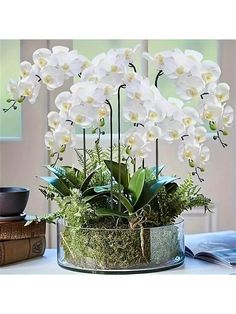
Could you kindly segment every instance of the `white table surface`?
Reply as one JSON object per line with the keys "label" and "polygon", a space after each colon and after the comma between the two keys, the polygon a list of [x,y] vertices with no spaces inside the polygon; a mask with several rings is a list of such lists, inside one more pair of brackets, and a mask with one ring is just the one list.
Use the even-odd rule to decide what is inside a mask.
{"label": "white table surface", "polygon": [[[27,260],[20,262],[0,267],[0,275],[4,275],[15,274],[24,275],[28,274],[32,275],[37,274],[43,274],[47,275],[54,274],[78,275],[91,276],[91,274],[87,274],[78,272],[70,271],[60,267],[57,263],[56,249],[46,249],[44,256],[32,259]],[[236,268],[231,268],[195,259],[186,256],[184,264],[177,268],[165,271],[160,272],[150,273],[152,275],[183,275],[188,274],[192,275],[196,274],[200,274],[204,275],[211,274],[215,275],[220,274],[236,274]],[[142,276],[142,274],[138,274],[138,276]]]}

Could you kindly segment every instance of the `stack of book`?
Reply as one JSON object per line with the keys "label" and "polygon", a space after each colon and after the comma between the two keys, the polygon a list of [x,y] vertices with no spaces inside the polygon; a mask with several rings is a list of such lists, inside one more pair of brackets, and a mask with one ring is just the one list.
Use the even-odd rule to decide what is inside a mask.
{"label": "stack of book", "polygon": [[43,221],[37,223],[33,222],[30,224],[25,226],[27,220],[27,216],[24,220],[18,221],[11,221],[0,222],[0,266],[1,266],[29,259],[43,255],[45,251],[46,241],[45,237],[46,225]]}

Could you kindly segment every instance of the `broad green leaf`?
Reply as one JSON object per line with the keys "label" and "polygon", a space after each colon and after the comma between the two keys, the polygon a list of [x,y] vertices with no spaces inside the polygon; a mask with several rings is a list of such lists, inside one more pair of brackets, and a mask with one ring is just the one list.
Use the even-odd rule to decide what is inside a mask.
{"label": "broad green leaf", "polygon": [[127,209],[129,213],[133,213],[134,209],[132,205],[128,199],[122,194],[119,194],[119,192],[113,191],[113,195],[118,201],[120,197],[120,200],[121,204]]}
{"label": "broad green leaf", "polygon": [[107,197],[107,192],[106,194],[102,193],[97,194],[89,195],[88,195],[84,197],[83,198],[84,201],[87,202],[91,202],[103,197]]}
{"label": "broad green leaf", "polygon": [[[156,166],[151,167],[149,169],[151,170],[152,174],[152,175],[156,176]],[[160,165],[162,166],[158,166],[158,176],[160,174],[165,166],[166,165]]]}
{"label": "broad green leaf", "polygon": [[175,192],[178,187],[177,183],[173,182],[171,182],[166,184],[165,183],[165,188],[167,193],[170,193]]}
{"label": "broad green leaf", "polygon": [[49,171],[51,172],[57,177],[67,186],[69,187],[67,188],[74,188],[76,187],[69,179],[67,175],[66,170],[61,167],[56,167],[58,166],[53,167],[48,165],[49,166],[46,166]]}
{"label": "broad green leaf", "polygon": [[[104,192],[111,191],[111,184],[107,184],[109,185],[96,186],[95,185],[94,190],[97,194],[98,193]],[[113,183],[113,186],[112,187],[114,191],[118,191],[119,189],[119,185],[117,183]],[[121,184],[120,187],[120,188],[122,192],[124,188]]]}
{"label": "broad green leaf", "polygon": [[[128,169],[126,164],[122,163],[120,165],[120,172],[121,182],[120,182],[123,186],[125,190],[128,190],[129,178],[129,174]],[[116,162],[108,160],[104,160],[105,163],[107,167],[110,171],[111,173],[111,165],[112,167],[112,171],[114,179],[115,177],[116,182],[119,182],[119,164]]]}
{"label": "broad green leaf", "polygon": [[107,208],[97,208],[95,211],[96,215],[99,216],[114,216],[124,218],[129,218],[129,215],[118,211],[118,210]]}
{"label": "broad green leaf", "polygon": [[145,169],[138,169],[134,174],[131,179],[129,183],[128,189],[133,193],[134,197],[134,205],[138,200],[140,196],[144,185],[145,179]]}
{"label": "broad green leaf", "polygon": [[96,172],[96,170],[92,172],[86,177],[81,186],[81,191],[84,192],[87,188],[92,178]]}
{"label": "broad green leaf", "polygon": [[158,179],[158,181],[163,182],[166,184],[176,181],[178,178],[177,177],[165,176],[160,176]]}
{"label": "broad green leaf", "polygon": [[59,193],[64,196],[70,195],[70,190],[68,188],[59,178],[55,177],[38,177],[45,181],[50,185]]}
{"label": "broad green leaf", "polygon": [[89,187],[91,188],[87,188],[82,194],[83,197],[93,195],[95,195],[94,187]]}
{"label": "broad green leaf", "polygon": [[80,170],[76,168],[69,166],[64,166],[60,167],[62,168],[66,171],[66,175],[68,179],[71,183],[73,183],[76,188],[80,188],[80,182],[79,178]]}
{"label": "broad green leaf", "polygon": [[134,207],[135,211],[141,208],[149,203],[156,195],[159,189],[163,186],[164,186],[165,182],[154,179],[148,182],[145,182],[143,188],[142,192],[137,202]]}

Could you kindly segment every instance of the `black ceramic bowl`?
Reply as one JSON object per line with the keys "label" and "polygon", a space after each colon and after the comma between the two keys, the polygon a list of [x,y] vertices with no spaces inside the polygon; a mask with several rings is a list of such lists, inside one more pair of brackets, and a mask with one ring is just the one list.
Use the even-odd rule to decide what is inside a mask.
{"label": "black ceramic bowl", "polygon": [[28,200],[29,194],[29,190],[25,188],[17,187],[0,187],[0,216],[4,217],[15,216],[22,214],[26,206]]}

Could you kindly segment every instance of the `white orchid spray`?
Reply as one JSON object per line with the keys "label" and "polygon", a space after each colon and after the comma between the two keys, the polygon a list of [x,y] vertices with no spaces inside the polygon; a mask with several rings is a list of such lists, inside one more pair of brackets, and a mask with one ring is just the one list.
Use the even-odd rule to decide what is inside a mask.
{"label": "white orchid spray", "polygon": [[[112,148],[112,128],[113,110],[112,97],[116,95],[118,99],[118,145],[126,145],[125,156],[119,156],[118,162],[131,160],[133,164],[139,159],[143,160],[150,152],[150,143],[162,140],[170,143],[179,142],[178,156],[180,160],[187,162],[192,169],[192,174],[197,175],[201,182],[199,171],[203,172],[210,157],[210,151],[206,144],[209,137],[219,141],[224,148],[228,145],[222,141],[222,136],[226,136],[233,122],[234,109],[226,103],[229,99],[230,86],[226,83],[219,82],[221,71],[216,63],[208,60],[204,60],[202,54],[196,51],[175,49],[158,53],[153,56],[144,52],[143,57],[153,64],[158,71],[153,85],[146,77],[137,73],[134,63],[134,58],[138,47],[133,48],[111,49],[106,53],[102,53],[90,60],[76,52],[65,47],[57,46],[51,50],[44,48],[36,50],[32,55],[33,63],[24,60],[20,65],[20,78],[9,82],[8,87],[10,107],[3,110],[7,112],[11,108],[15,109],[27,99],[31,103],[36,102],[41,86],[45,85],[49,91],[54,90],[61,86],[70,78],[80,77],[80,81],[72,85],[69,91],[64,91],[56,96],[55,105],[58,111],[53,111],[48,114],[48,124],[50,129],[45,136],[45,144],[50,151],[51,156],[56,156],[55,164],[58,160],[62,160],[61,154],[68,147],[78,148],[82,141],[75,131],[75,126],[80,125],[83,130],[83,139],[85,143],[85,130],[92,127],[94,133],[98,133],[98,138],[105,133],[102,129],[109,119],[111,137],[110,144]],[[177,97],[164,98],[158,87],[158,82],[161,76],[165,76],[175,84]],[[120,121],[122,113],[124,120],[134,125],[121,139]],[[126,100],[122,109],[120,101],[122,89],[126,95]]]}

